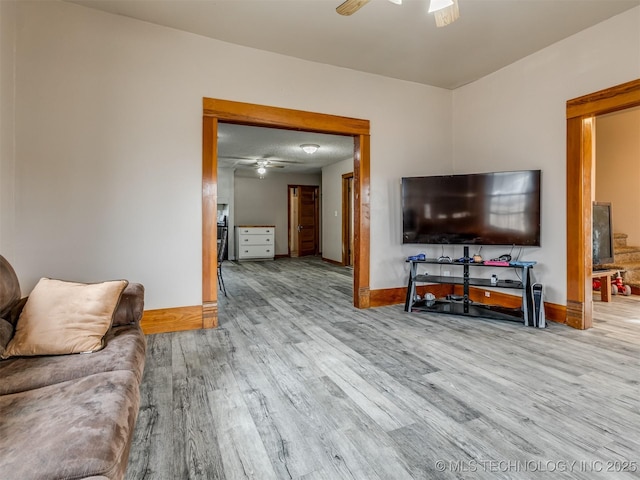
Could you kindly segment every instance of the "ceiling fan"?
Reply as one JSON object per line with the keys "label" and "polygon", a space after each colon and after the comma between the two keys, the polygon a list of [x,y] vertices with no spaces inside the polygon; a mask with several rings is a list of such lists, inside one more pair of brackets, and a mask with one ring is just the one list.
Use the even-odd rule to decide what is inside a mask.
{"label": "ceiling fan", "polygon": [[298,164],[302,162],[291,160],[287,160],[271,157],[267,155],[262,157],[238,156],[232,156],[220,155],[219,158],[233,160],[237,160],[245,166],[253,167],[257,168],[261,166],[272,168],[284,168],[284,164]]}
{"label": "ceiling fan", "polygon": [[271,158],[268,156],[257,158],[238,156],[222,156],[218,158],[234,160],[238,160],[240,165],[246,168],[254,168],[262,179],[268,168],[285,168],[285,164],[298,164],[303,162]]}
{"label": "ceiling fan", "polygon": [[268,160],[257,160],[253,166],[257,169],[260,170],[260,168],[285,168],[285,166],[283,165],[274,164],[272,161]]}
{"label": "ceiling fan", "polygon": [[[458,0],[430,0],[428,13],[433,13],[438,27],[449,25],[459,18]],[[346,0],[335,9],[340,15],[349,16],[356,12],[371,0]],[[402,4],[402,0],[388,0],[391,2],[398,5]]]}
{"label": "ceiling fan", "polygon": [[[274,164],[269,160],[257,160],[254,165],[255,170],[262,180],[268,168],[285,168],[285,165],[280,165]],[[285,162],[288,163],[298,163],[296,162]]]}

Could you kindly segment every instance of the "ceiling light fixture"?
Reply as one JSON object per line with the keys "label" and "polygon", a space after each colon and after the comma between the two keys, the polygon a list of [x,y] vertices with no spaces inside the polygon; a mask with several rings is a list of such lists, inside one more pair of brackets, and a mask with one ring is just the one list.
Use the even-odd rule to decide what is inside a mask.
{"label": "ceiling light fixture", "polygon": [[320,148],[319,145],[315,144],[303,144],[299,147],[305,152],[308,154],[313,154]]}
{"label": "ceiling light fixture", "polygon": [[428,13],[433,13],[434,15],[437,27],[441,27],[449,25],[459,18],[460,15],[458,5],[458,0],[431,0]]}
{"label": "ceiling light fixture", "polygon": [[[429,4],[428,13],[433,13],[438,27],[449,25],[459,18],[458,0],[430,0]],[[349,16],[356,12],[371,0],[345,0],[335,9],[340,15]],[[388,0],[392,3],[402,5],[402,0]]]}
{"label": "ceiling light fixture", "polygon": [[433,13],[444,8],[449,7],[454,4],[453,0],[431,0],[429,6],[428,13]]}
{"label": "ceiling light fixture", "polygon": [[266,168],[264,166],[260,166],[257,170],[257,173],[261,175],[264,175],[266,172]]}

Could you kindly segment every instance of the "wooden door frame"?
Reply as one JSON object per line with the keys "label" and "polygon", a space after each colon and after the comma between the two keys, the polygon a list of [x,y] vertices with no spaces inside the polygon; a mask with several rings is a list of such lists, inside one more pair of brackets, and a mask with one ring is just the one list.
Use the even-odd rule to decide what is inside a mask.
{"label": "wooden door frame", "polygon": [[217,179],[217,143],[218,123],[220,122],[350,136],[354,138],[354,215],[355,233],[353,288],[353,304],[358,308],[369,308],[370,300],[370,122],[366,120],[219,99],[205,98],[203,100],[203,128],[202,149],[203,153],[202,196],[202,288],[203,322],[204,328],[217,326],[217,283],[214,276],[217,269],[216,257]]}
{"label": "wooden door frame", "polygon": [[567,101],[566,106],[567,130],[567,167],[566,174],[567,194],[566,199],[567,219],[567,304],[566,323],[574,328],[583,329],[591,328],[593,315],[591,278],[592,270],[592,184],[595,154],[595,116],[640,106],[640,79],[638,79]]}
{"label": "wooden door frame", "polygon": [[[347,267],[349,258],[348,249],[350,245],[350,235],[349,237],[350,230],[349,219],[350,215],[349,208],[350,199],[349,198],[348,185],[349,179],[353,179],[354,175],[353,171],[342,175],[342,203],[341,207],[342,211],[342,265]],[[347,189],[344,188],[346,184]]]}
{"label": "wooden door frame", "polygon": [[287,233],[288,253],[287,252],[288,257],[291,257],[291,244],[292,244],[291,240],[292,228],[293,226],[291,220],[291,216],[292,204],[291,200],[292,188],[296,188],[296,186],[288,185],[287,190],[287,219],[288,229]]}
{"label": "wooden door frame", "polygon": [[[288,236],[290,241],[291,232],[294,227],[291,223],[291,203],[290,199],[291,189],[305,187],[312,187],[316,190],[316,195],[314,199],[315,210],[314,215],[314,220],[316,225],[315,238],[315,255],[320,254],[320,185],[315,185],[290,184],[287,186],[288,208]],[[289,243],[288,249],[290,257],[291,250]],[[302,197],[298,196],[298,203],[300,203]],[[298,254],[300,256],[299,251]],[[299,208],[298,213],[299,215]]]}

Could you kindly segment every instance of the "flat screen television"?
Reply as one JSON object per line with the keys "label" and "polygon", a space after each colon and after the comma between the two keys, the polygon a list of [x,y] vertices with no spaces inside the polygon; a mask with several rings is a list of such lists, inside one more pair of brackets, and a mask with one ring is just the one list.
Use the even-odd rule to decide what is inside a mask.
{"label": "flat screen television", "polygon": [[540,202],[541,170],[536,170],[440,176],[404,177],[402,181],[403,243],[420,244],[493,245],[540,246]]}
{"label": "flat screen television", "polygon": [[614,263],[614,248],[613,227],[611,209],[611,203],[603,202],[593,202],[593,217],[592,242],[593,246],[592,257],[592,261],[594,266],[603,264]]}

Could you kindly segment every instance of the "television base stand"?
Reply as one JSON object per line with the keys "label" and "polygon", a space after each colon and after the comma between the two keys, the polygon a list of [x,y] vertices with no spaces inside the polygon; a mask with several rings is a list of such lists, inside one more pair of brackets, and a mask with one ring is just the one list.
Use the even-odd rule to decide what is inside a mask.
{"label": "television base stand", "polygon": [[[469,247],[465,246],[463,261],[455,261],[446,265],[457,265],[463,267],[463,276],[459,277],[432,275],[428,274],[418,274],[418,265],[442,265],[439,259],[407,260],[410,264],[410,269],[405,306],[405,312],[427,312],[448,314],[504,320],[516,321],[528,326],[543,328],[547,325],[543,315],[536,315],[534,311],[535,307],[531,272],[535,262],[512,262],[507,265],[488,265],[471,261],[469,255]],[[498,305],[484,304],[470,300],[470,286],[477,286],[491,288],[518,289],[522,291],[522,302],[520,307],[511,308]],[[450,296],[446,299],[426,300],[416,300],[416,283],[446,284],[463,286],[463,296]],[[507,280],[494,280],[486,278],[472,278],[469,274],[471,267],[485,267],[501,269],[507,268],[522,272],[518,275],[521,281]]]}
{"label": "television base stand", "polygon": [[414,303],[412,307],[412,312],[428,312],[486,318],[515,321],[523,324],[524,313],[520,307],[514,308],[510,308],[497,305],[493,305],[459,301],[438,300],[434,301],[426,301],[422,300]]}

